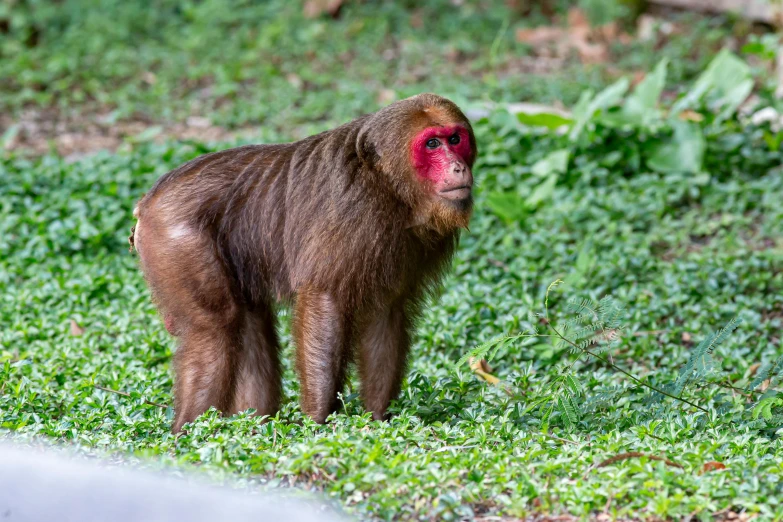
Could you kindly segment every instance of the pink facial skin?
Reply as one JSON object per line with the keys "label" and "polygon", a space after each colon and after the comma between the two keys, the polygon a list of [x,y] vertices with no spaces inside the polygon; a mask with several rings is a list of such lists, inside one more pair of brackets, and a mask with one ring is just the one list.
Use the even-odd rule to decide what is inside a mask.
{"label": "pink facial skin", "polygon": [[[419,177],[428,182],[439,196],[451,200],[464,200],[470,196],[473,180],[468,161],[471,155],[471,147],[467,129],[460,125],[454,125],[445,127],[428,127],[417,134],[412,141],[411,150],[413,164]],[[437,139],[439,143],[435,148],[428,148],[427,143],[433,139]],[[450,143],[449,139],[455,135],[459,137],[459,143],[455,144]]]}

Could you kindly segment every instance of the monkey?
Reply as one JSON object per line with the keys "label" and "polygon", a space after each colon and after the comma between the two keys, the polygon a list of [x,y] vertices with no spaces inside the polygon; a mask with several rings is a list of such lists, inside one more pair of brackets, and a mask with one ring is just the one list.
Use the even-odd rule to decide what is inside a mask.
{"label": "monkey", "polygon": [[473,207],[473,166],[478,149],[471,124],[456,103],[427,92],[397,102],[328,131],[291,143],[248,145],[203,155],[161,176],[135,206],[130,242],[138,253],[141,269],[168,332],[179,339],[174,356],[174,434],[212,406],[228,415],[254,408],[256,415],[274,415],[281,404],[280,344],[276,329],[277,306],[290,306],[302,411],[319,424],[338,408],[349,364],[357,365],[362,403],[375,421],[387,419],[390,402],[398,396],[405,374],[414,326],[427,298],[437,289],[457,247],[461,229],[468,227]]}

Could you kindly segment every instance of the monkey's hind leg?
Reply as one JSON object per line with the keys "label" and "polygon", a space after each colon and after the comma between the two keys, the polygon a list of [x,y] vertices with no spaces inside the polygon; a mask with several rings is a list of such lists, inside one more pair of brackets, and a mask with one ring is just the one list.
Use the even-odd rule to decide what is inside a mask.
{"label": "monkey's hind leg", "polygon": [[174,215],[171,207],[157,206],[153,202],[146,207],[136,226],[134,237],[144,273],[168,330],[180,339],[173,362],[175,373],[175,418],[171,431],[178,432],[186,422],[190,422],[212,406],[226,413],[231,406],[242,344],[243,311],[230,292],[231,285],[222,265],[215,254],[211,238],[206,237]]}
{"label": "monkey's hind leg", "polygon": [[245,320],[242,332],[242,346],[238,359],[237,377],[231,405],[229,411],[234,414],[251,408],[255,409],[257,415],[273,415],[278,410],[281,398],[281,371],[279,359],[279,343],[275,329],[276,319],[272,308],[264,305],[261,309],[245,312]]}
{"label": "monkey's hind leg", "polygon": [[174,358],[175,376],[175,418],[171,431],[179,433],[184,423],[191,422],[212,406],[223,412],[229,411],[235,379],[237,362],[241,339],[234,326],[227,328],[193,325],[186,328]]}

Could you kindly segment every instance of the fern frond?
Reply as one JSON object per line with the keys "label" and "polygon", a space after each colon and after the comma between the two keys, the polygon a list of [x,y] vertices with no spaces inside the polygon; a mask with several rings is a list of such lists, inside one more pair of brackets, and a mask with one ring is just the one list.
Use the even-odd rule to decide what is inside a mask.
{"label": "fern frond", "polygon": [[613,345],[610,341],[610,343],[601,342],[603,343],[597,343],[592,346],[590,350],[592,354],[600,355],[605,353],[611,349]]}
{"label": "fern frond", "polygon": [[711,333],[701,341],[692,352],[688,360],[681,370],[678,378],[675,384],[673,394],[679,396],[692,378],[701,379],[708,375],[714,368],[714,361],[712,355],[715,349],[728,338],[731,334],[739,325],[739,320],[735,316],[726,326],[719,330]]}
{"label": "fern frond", "polygon": [[596,323],[591,323],[574,330],[570,332],[570,337],[572,340],[576,340],[588,337],[592,338],[605,329],[603,323],[598,322]]}
{"label": "fern frond", "polygon": [[623,307],[613,298],[610,296],[606,296],[599,301],[597,309],[600,319],[606,326],[606,328],[619,329],[621,323],[620,319],[624,311]]}
{"label": "fern frond", "polygon": [[518,338],[518,336],[503,335],[498,337],[488,340],[472,349],[457,362],[456,366],[460,367],[466,364],[471,358],[482,359],[486,359],[489,352],[495,348],[499,349],[499,345],[513,339]]}
{"label": "fern frond", "polygon": [[598,342],[598,337],[592,337],[590,338],[584,339],[575,344],[577,349],[582,352],[589,348]]}
{"label": "fern frond", "polygon": [[572,396],[577,397],[581,396],[583,392],[583,388],[579,382],[575,380],[573,376],[569,374],[565,376],[564,383],[568,389]]}
{"label": "fern frond", "polygon": [[557,398],[558,408],[563,418],[565,425],[569,428],[576,424],[579,419],[579,415],[574,403],[569,395],[565,394]]}
{"label": "fern frond", "polygon": [[775,395],[763,398],[753,407],[752,417],[755,421],[760,416],[768,421],[772,419],[773,416],[772,409],[783,405],[783,396],[776,394]]}
{"label": "fern frond", "polygon": [[573,298],[566,303],[566,310],[570,313],[576,316],[580,323],[588,321],[592,323],[598,320],[600,316],[598,309],[594,305],[592,301],[588,299],[580,299]]}
{"label": "fern frond", "polygon": [[765,381],[769,379],[773,383],[780,380],[783,375],[783,355],[771,363],[766,362],[758,369],[754,378],[748,386],[748,391],[753,391]]}
{"label": "fern frond", "polygon": [[582,412],[589,412],[610,406],[614,404],[619,396],[627,392],[627,390],[621,386],[616,385],[608,387],[603,387],[597,390],[594,390],[593,394],[584,399],[581,405]]}

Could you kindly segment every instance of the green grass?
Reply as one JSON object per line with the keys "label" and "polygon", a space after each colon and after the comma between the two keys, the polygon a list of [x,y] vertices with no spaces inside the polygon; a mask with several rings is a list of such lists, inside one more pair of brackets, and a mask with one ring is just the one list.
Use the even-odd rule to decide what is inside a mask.
{"label": "green grass", "polygon": [[[750,383],[753,364],[778,358],[783,327],[783,176],[778,132],[730,120],[701,123],[706,151],[698,173],[664,172],[650,168],[651,149],[667,139],[667,129],[629,131],[592,123],[580,139],[523,127],[502,111],[475,123],[479,147],[476,213],[441,294],[421,318],[409,374],[390,423],[372,422],[351,389],[345,393],[345,409],[320,427],[299,412],[286,310],[281,311],[286,367],[284,408],[266,425],[247,415],[225,418],[208,412],[177,439],[169,433],[172,411],[150,403],[171,404],[170,358],[174,345],[157,316],[127,240],[133,203],[166,171],[199,154],[227,145],[191,143],[139,144],[118,154],[101,153],[71,163],[53,155],[34,159],[6,152],[0,163],[0,433],[22,441],[42,438],[135,464],[197,467],[215,477],[318,490],[361,518],[466,520],[485,513],[518,516],[540,513],[676,519],[692,514],[705,519],[723,509],[756,513],[763,519],[783,519],[783,450],[779,418],[752,420],[756,399],[712,385],[688,387],[685,397],[707,409],[707,414],[673,401],[650,406],[648,393],[602,363],[581,358],[570,371],[585,389],[578,420],[572,427],[557,411],[547,420],[542,406],[571,356],[546,337],[506,345],[491,362],[502,386],[489,385],[455,363],[474,346],[498,336],[539,326],[546,288],[558,277],[567,281],[549,297],[552,319],[564,319],[566,299],[613,296],[625,306],[623,336],[610,352],[615,364],[662,386],[674,380],[696,343],[737,316],[742,324],[714,353],[722,381],[742,389]],[[110,104],[122,115],[149,111],[158,118],[175,118],[195,108],[228,125],[257,120],[270,125],[270,136],[294,137],[300,122],[315,127],[374,108],[380,79],[403,77],[423,58],[440,60],[442,50],[427,54],[432,42],[453,41],[447,29],[463,17],[478,29],[456,36],[455,46],[474,46],[469,62],[484,72],[504,14],[502,8],[448,11],[424,32],[412,32],[398,21],[409,12],[392,4],[351,4],[341,20],[302,21],[292,7],[274,18],[259,6],[256,32],[235,11],[217,12],[218,1],[202,2],[172,15],[173,3],[139,18],[138,8],[102,2],[88,15],[68,1],[34,15],[48,21],[38,46],[10,50],[20,39],[0,43],[4,109],[14,112],[26,105],[92,110],[91,103]],[[461,74],[455,83],[448,63],[438,61],[431,76],[400,85],[400,94],[425,88],[478,101],[484,97],[550,99],[566,84],[573,102],[585,87],[604,85],[610,76],[538,79],[542,92],[516,77],[495,85],[492,75]],[[566,169],[542,200],[510,215],[497,206],[497,193],[524,199],[542,182],[536,162],[565,147],[571,152]],[[219,103],[216,95],[203,101],[178,80],[183,73],[213,77],[215,91],[232,86],[237,91]],[[399,62],[379,63],[376,53],[390,33],[411,40]],[[679,89],[705,61],[672,63],[668,87]],[[642,457],[595,467],[604,460],[631,451],[668,458],[683,468]],[[312,92],[292,92],[285,73],[314,75]],[[146,91],[130,80],[144,67],[155,71],[159,82]],[[42,84],[64,87],[52,99],[27,89],[34,74]],[[291,66],[258,59],[259,48],[293,55]],[[359,20],[364,24],[354,39],[333,36]],[[343,51],[357,54],[345,74],[336,57]],[[629,55],[649,69],[661,55]],[[310,68],[301,63],[307,47],[319,57]],[[702,472],[711,460],[726,464],[726,470]],[[122,21],[101,32],[110,13]],[[518,52],[502,35],[504,53]],[[208,41],[218,38],[222,46],[210,51]],[[73,336],[71,319],[85,330]],[[431,11],[450,2],[425,4]],[[254,78],[246,91],[243,74]],[[221,38],[225,26],[237,29]]]}

